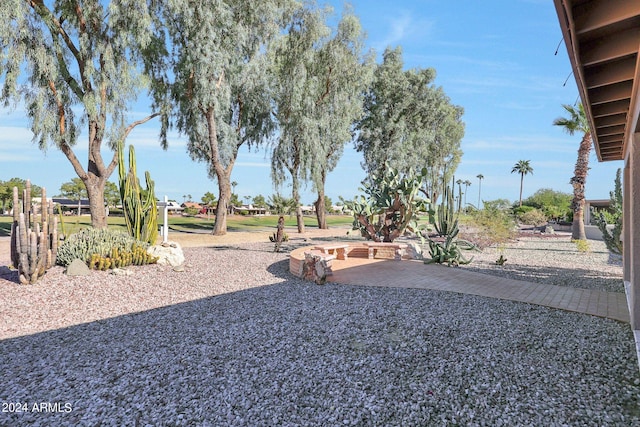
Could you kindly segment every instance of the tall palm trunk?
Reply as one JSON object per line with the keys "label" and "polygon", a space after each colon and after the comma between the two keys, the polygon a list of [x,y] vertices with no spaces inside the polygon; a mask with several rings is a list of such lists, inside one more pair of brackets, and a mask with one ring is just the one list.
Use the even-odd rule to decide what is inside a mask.
{"label": "tall palm trunk", "polygon": [[522,201],[523,185],[524,173],[521,173],[520,194],[519,192],[519,206],[522,207]]}
{"label": "tall palm trunk", "polygon": [[574,196],[571,205],[573,212],[572,235],[572,240],[582,240],[586,239],[584,223],[585,188],[586,180],[589,168],[589,159],[591,148],[591,132],[586,132],[583,137],[578,152],[578,158],[575,166],[574,175],[569,182],[573,186]]}

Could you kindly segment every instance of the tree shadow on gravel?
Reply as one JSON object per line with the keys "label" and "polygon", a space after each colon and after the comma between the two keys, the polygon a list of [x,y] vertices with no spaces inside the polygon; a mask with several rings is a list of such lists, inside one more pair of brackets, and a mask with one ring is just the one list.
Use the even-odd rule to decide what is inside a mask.
{"label": "tree shadow on gravel", "polygon": [[[640,382],[629,328],[615,322],[528,305],[435,291],[319,285],[292,280],[79,325],[0,341],[2,400],[21,405],[0,415],[0,425],[315,425],[410,425],[475,424],[481,421],[489,425],[505,424],[603,425],[603,421],[639,423]],[[567,323],[591,332],[566,337]],[[281,275],[285,260],[271,266]],[[43,402],[48,412],[34,412]]]}
{"label": "tree shadow on gravel", "polygon": [[7,266],[0,266],[0,279],[2,279],[18,283],[18,274],[17,270],[13,270],[11,269]]}

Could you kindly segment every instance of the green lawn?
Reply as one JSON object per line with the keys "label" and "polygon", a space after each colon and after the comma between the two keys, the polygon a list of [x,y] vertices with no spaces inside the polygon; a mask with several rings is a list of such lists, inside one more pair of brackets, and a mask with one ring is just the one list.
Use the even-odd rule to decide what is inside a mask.
{"label": "green lawn", "polygon": [[[253,231],[257,229],[263,229],[276,228],[278,219],[276,215],[258,217],[234,215],[228,217],[227,227],[230,232],[237,231]],[[209,221],[205,218],[176,216],[169,216],[169,225],[174,230],[190,232],[207,231],[213,230],[214,216]],[[65,234],[72,234],[83,228],[90,226],[90,216],[63,216]],[[350,216],[342,215],[328,215],[327,220],[328,226],[341,226],[350,225],[354,219]],[[0,216],[0,236],[10,236],[12,216]],[[123,217],[115,216],[110,216],[108,220],[109,228],[126,229]],[[317,228],[317,221],[315,216],[304,216],[305,227]],[[296,227],[295,216],[285,216],[285,227]],[[59,233],[63,232],[63,226],[59,224]],[[162,223],[162,217],[159,218],[160,224]]]}

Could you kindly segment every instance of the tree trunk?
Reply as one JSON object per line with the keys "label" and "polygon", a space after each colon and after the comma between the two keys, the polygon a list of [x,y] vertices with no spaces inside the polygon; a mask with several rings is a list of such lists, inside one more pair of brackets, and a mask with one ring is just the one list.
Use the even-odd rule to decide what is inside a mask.
{"label": "tree trunk", "polygon": [[520,192],[519,197],[519,206],[522,207],[522,200],[523,184],[524,174],[521,174]]}
{"label": "tree trunk", "polygon": [[219,195],[214,226],[212,233],[214,235],[225,235],[227,232],[227,220],[229,203],[231,196],[231,190],[230,179],[222,179],[218,176],[219,188]]}
{"label": "tree trunk", "polygon": [[574,209],[573,215],[572,232],[572,240],[586,240],[586,236],[584,224],[584,206],[585,202],[584,199],[581,202],[581,207],[577,209]]}
{"label": "tree trunk", "polygon": [[326,213],[325,196],[324,189],[318,189],[318,198],[314,203],[318,225],[319,229],[328,229],[326,218]]}
{"label": "tree trunk", "polygon": [[571,205],[573,212],[572,235],[572,240],[582,240],[586,239],[584,224],[585,187],[589,168],[589,158],[591,147],[591,134],[588,132],[584,134],[578,150],[578,156],[575,167],[574,176],[570,181],[573,187],[574,195]]}
{"label": "tree trunk", "polygon": [[302,208],[299,204],[296,209],[296,213],[297,229],[300,234],[304,233],[305,231],[304,219],[303,215]]}
{"label": "tree trunk", "polygon": [[296,215],[297,229],[300,234],[305,233],[304,219],[301,206],[300,205],[299,182],[297,175],[297,164],[294,169],[290,171],[292,178],[292,197],[294,201],[296,208]]}
{"label": "tree trunk", "polygon": [[237,153],[237,150],[229,163],[225,168],[220,158],[218,143],[217,126],[215,120],[215,110],[212,106],[205,114],[207,122],[210,153],[210,169],[214,171],[219,184],[219,192],[218,205],[216,211],[216,217],[212,234],[215,235],[225,235],[227,232],[227,219],[229,204],[231,197],[231,184],[230,180],[231,174]]}
{"label": "tree trunk", "polygon": [[97,228],[107,228],[107,219],[104,200],[104,189],[106,178],[102,178],[90,175],[84,181],[86,187],[89,203],[92,227]]}

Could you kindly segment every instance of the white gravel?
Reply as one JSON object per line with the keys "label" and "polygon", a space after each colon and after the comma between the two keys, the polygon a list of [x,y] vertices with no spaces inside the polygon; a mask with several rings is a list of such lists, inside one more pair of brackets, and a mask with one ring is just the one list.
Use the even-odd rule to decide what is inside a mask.
{"label": "white gravel", "polygon": [[[137,267],[132,277],[95,273],[87,278],[68,278],[56,267],[34,286],[22,286],[0,278],[0,365],[0,425],[282,426],[423,426],[456,425],[495,426],[640,426],[640,377],[629,325],[605,319],[514,302],[428,290],[320,285],[303,282],[289,274],[287,254],[273,254],[271,244],[252,243],[229,247],[184,249],[188,264],[183,274],[156,266]],[[43,402],[48,412],[34,412]],[[12,279],[6,268],[0,273]]]}

